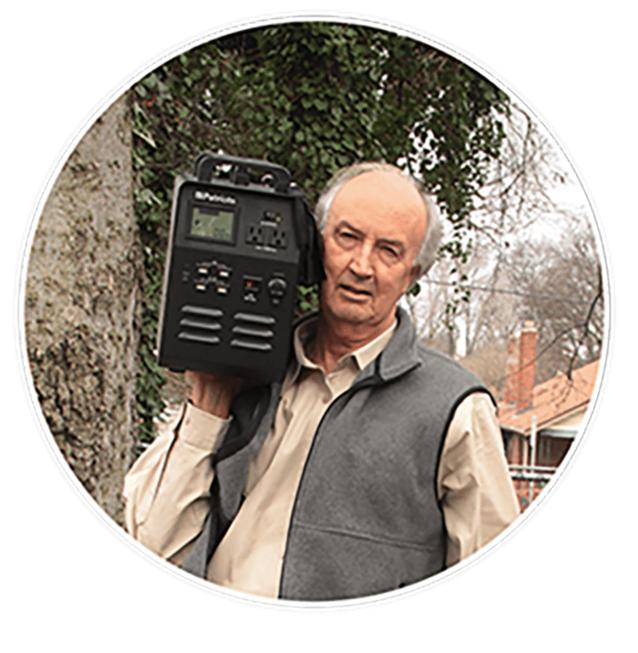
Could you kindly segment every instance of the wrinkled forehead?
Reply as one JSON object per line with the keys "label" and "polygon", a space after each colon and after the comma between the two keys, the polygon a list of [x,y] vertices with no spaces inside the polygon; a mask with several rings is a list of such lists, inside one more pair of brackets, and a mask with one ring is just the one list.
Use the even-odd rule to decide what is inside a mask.
{"label": "wrinkled forehead", "polygon": [[412,228],[425,227],[427,216],[426,206],[420,194],[415,186],[401,174],[387,171],[370,171],[361,174],[345,183],[337,193],[332,203],[329,219],[346,219],[350,217],[366,215],[382,216],[390,222],[404,223],[409,222]]}

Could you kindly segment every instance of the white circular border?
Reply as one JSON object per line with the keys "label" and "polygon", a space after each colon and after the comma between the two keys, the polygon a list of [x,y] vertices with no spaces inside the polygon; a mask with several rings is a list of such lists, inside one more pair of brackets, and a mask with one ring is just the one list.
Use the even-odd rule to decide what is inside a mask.
{"label": "white circular border", "polygon": [[[394,33],[423,43],[443,52],[467,65],[509,95],[515,97],[541,125],[552,142],[558,144],[554,135],[550,133],[537,115],[499,79],[462,54],[432,39],[409,30],[373,20],[344,16],[308,15],[304,16],[283,16],[256,20],[211,32],[170,52],[142,70],[122,85],[119,90],[104,101],[99,108],[86,122],[70,143],[54,169],[38,203],[23,252],[18,295],[18,331],[22,368],[35,412],[49,444],[61,468],[90,507],[103,519],[105,523],[134,548],[159,565],[190,582],[212,591],[252,603],[262,603],[275,606],[305,608],[335,608],[362,605],[390,599],[412,593],[441,581],[465,568],[484,556],[506,539],[528,519],[550,493],[571,462],[578,449],[596,406],[602,382],[606,369],[610,332],[610,303],[607,261],[603,248],[600,231],[594,220],[593,228],[596,235],[597,252],[601,265],[604,286],[605,334],[600,360],[606,364],[599,366],[594,392],[581,426],[568,455],[554,473],[552,478],[526,511],[512,524],[486,546],[456,565],[422,581],[393,591],[352,599],[333,601],[293,601],[282,599],[270,599],[224,588],[186,573],[145,548],[116,523],[101,507],[78,480],[54,440],[37,398],[26,347],[26,337],[22,328],[25,322],[24,292],[31,249],[43,208],[57,178],[77,145],[107,109],[141,79],[170,60],[205,43],[237,32],[291,22],[321,22],[353,24]],[[580,178],[561,147],[559,147],[564,163],[574,174],[586,197]]]}

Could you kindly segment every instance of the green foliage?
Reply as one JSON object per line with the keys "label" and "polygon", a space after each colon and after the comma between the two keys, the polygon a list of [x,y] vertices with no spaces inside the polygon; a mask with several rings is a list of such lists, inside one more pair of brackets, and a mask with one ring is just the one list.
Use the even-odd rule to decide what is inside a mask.
{"label": "green foliage", "polygon": [[[339,167],[363,160],[385,160],[409,168],[436,197],[454,227],[452,239],[442,248],[451,257],[465,257],[469,245],[467,220],[475,196],[483,182],[487,161],[498,154],[503,133],[500,121],[508,109],[508,98],[488,81],[459,62],[422,43],[387,32],[355,25],[310,22],[282,24],[234,34],[181,54],[149,74],[132,89],[134,127],[135,209],[144,246],[146,277],[138,398],[145,437],[152,438],[152,420],[163,408],[161,389],[163,381],[153,353],[173,183],[176,173],[191,169],[194,156],[205,150],[269,160],[287,167],[313,204],[325,183]],[[298,289],[297,315],[318,306],[316,289]]]}

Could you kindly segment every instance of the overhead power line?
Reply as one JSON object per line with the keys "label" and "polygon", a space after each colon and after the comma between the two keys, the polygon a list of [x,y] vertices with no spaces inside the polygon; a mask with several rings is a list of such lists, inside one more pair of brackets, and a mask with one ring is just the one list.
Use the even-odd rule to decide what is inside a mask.
{"label": "overhead power line", "polygon": [[544,294],[531,293],[527,293],[513,290],[482,286],[470,284],[456,284],[452,282],[447,282],[429,279],[421,279],[419,283],[423,282],[437,285],[448,286],[453,286],[482,291],[514,295],[525,297],[532,297],[540,299],[548,299],[552,300],[583,304],[590,304],[591,300],[573,298],[569,297],[562,297]]}

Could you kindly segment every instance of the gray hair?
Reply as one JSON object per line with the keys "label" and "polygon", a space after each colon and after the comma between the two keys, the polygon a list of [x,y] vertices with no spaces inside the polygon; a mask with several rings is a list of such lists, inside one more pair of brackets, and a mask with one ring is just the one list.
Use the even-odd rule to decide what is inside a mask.
{"label": "gray hair", "polygon": [[427,213],[427,221],[425,233],[413,263],[419,267],[415,280],[425,274],[432,266],[436,260],[442,233],[442,228],[439,210],[433,198],[425,192],[420,182],[394,165],[383,162],[363,162],[348,166],[339,170],[330,180],[318,200],[315,209],[315,218],[318,230],[323,234],[330,212],[333,200],[341,188],[349,181],[361,174],[374,171],[389,172],[399,175],[412,183],[419,193],[425,205]]}

